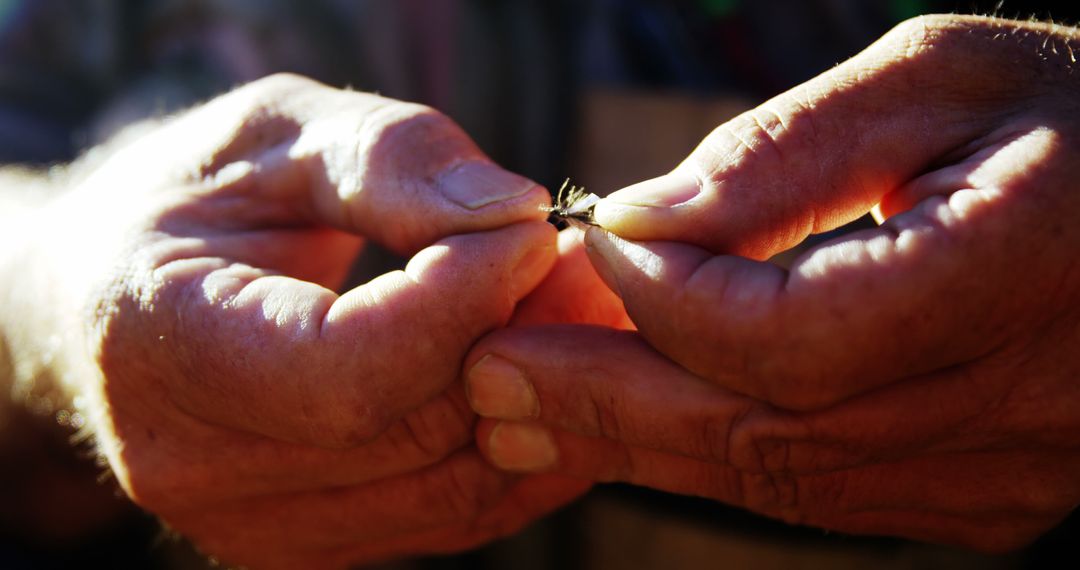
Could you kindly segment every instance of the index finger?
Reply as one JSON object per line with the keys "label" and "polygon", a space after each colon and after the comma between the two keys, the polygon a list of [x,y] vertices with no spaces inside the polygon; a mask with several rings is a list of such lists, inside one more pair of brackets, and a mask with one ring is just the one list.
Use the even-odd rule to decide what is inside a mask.
{"label": "index finger", "polygon": [[[515,303],[532,289],[555,261],[553,227],[535,221],[492,231],[452,237],[420,252],[404,270],[387,274],[340,296],[319,286],[215,258],[184,259],[165,263],[147,276],[137,275],[116,291],[119,310],[103,329],[101,367],[109,379],[104,390],[142,389],[158,394],[187,413],[205,421],[292,441],[335,447],[355,445],[375,437],[396,418],[438,395],[456,380],[464,354],[480,335],[509,321]],[[152,303],[141,300],[139,290],[154,290]],[[157,404],[131,413],[158,414]]]}

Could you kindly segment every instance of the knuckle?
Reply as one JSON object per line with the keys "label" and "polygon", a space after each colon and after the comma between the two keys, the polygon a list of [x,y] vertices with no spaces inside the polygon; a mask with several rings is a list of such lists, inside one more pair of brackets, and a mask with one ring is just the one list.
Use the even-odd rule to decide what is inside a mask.
{"label": "knuckle", "polygon": [[[739,473],[737,484],[738,496],[746,507],[759,512],[780,517],[791,523],[800,523],[804,521],[808,497],[810,507],[819,503],[816,494],[803,498],[802,487],[809,484],[792,470],[791,449],[792,441],[805,437],[805,427],[795,419],[756,407],[749,407],[730,421],[726,436],[726,454],[718,459],[732,465]],[[716,441],[722,441],[715,431],[711,437]]]}
{"label": "knuckle", "polygon": [[732,174],[733,169],[743,170],[775,167],[783,163],[785,146],[790,144],[788,139],[796,134],[802,134],[791,121],[800,120],[807,110],[786,99],[779,103],[770,102],[745,112],[715,128],[703,141],[691,158],[690,163],[696,167],[697,173],[707,187],[702,189],[713,193],[723,191]]}
{"label": "knuckle", "polygon": [[[791,441],[796,435],[793,429],[786,426],[789,422],[753,405],[749,405],[728,423],[725,446],[727,453],[718,459],[729,463],[741,470],[754,473],[781,473],[790,471],[790,451]],[[721,440],[714,430],[713,441]]]}
{"label": "knuckle", "polygon": [[201,137],[208,132],[214,134],[206,138],[210,146],[206,150],[207,158],[199,163],[194,174],[203,179],[210,177],[226,165],[255,150],[278,144],[287,139],[299,135],[301,128],[298,118],[292,115],[283,103],[311,90],[328,88],[312,80],[294,74],[275,74],[247,84],[220,97],[192,114],[197,120],[178,123],[195,135],[196,130]]}
{"label": "knuckle", "polygon": [[898,24],[884,36],[898,51],[904,58],[912,58],[925,54],[930,50],[939,45],[944,38],[950,36],[952,31],[959,29],[957,18],[946,15],[919,15]]}
{"label": "knuckle", "polygon": [[624,409],[626,405],[623,399],[619,394],[617,387],[609,386],[604,392],[590,392],[588,400],[592,407],[592,420],[595,431],[594,435],[617,441],[621,440],[627,429],[623,424],[623,417],[633,417],[633,414],[625,414]]}
{"label": "knuckle", "polygon": [[741,472],[739,486],[741,490],[741,497],[743,506],[748,509],[760,513],[781,518],[792,524],[801,524],[804,520],[804,516],[798,506],[798,488],[795,476],[789,473],[753,473]]}
{"label": "knuckle", "polygon": [[[237,128],[253,124],[265,117],[272,114],[271,111],[279,106],[281,101],[315,88],[322,87],[319,83],[301,76],[287,73],[280,73],[264,77],[244,85],[223,96],[220,100],[226,107],[231,120],[236,121]],[[215,116],[216,120],[226,119],[225,114]]]}
{"label": "knuckle", "polygon": [[[997,41],[1011,36],[1023,43],[1029,34],[1013,23],[1003,24],[1004,20],[944,14],[920,15],[901,22],[885,35],[881,43],[891,50],[891,55],[886,58],[887,62],[896,62],[920,60],[940,73],[921,76],[917,84],[929,82],[933,87],[946,88],[949,83],[962,83],[957,80],[958,74],[969,81],[977,80],[971,71],[980,65],[993,64],[995,73],[994,81],[1000,82],[1000,75],[1004,70],[1001,65],[1001,59],[988,55],[993,51],[1001,48],[1014,49],[1017,43]],[[1025,49],[1020,55],[1025,58],[1029,50]],[[935,79],[934,75],[948,75],[940,79]],[[990,86],[992,82],[982,82],[981,85]],[[905,77],[906,81],[915,77]]]}
{"label": "knuckle", "polygon": [[732,456],[731,449],[733,434],[735,427],[731,421],[726,421],[716,418],[709,418],[704,421],[700,422],[697,428],[700,432],[696,442],[701,447],[695,450],[696,454],[712,462],[722,464],[727,464]]}
{"label": "knuckle", "polygon": [[1049,80],[1057,84],[1062,77],[1061,72],[1071,73],[1073,57],[1069,52],[1069,39],[1050,26],[995,18],[951,15],[924,15],[902,22],[887,34],[880,43],[887,52],[880,65],[888,68],[891,64],[918,61],[917,71],[897,74],[898,89],[913,89],[947,96],[946,100],[969,109],[979,106],[972,94],[978,93],[979,100],[992,101],[996,108],[1009,99],[1026,99],[1032,92],[1032,85]]}
{"label": "knuckle", "polygon": [[[818,135],[812,108],[789,95],[777,99],[745,112],[718,127],[704,139],[686,162],[686,167],[700,182],[702,194],[716,207],[716,219],[702,220],[715,235],[708,238],[714,247],[722,251],[763,258],[798,244],[814,229],[815,216],[797,200],[782,199],[797,194],[802,185],[812,186],[814,182],[806,179],[803,172],[788,174],[794,169],[805,169],[803,156],[816,152]],[[754,181],[754,191],[748,191],[747,181]]]}
{"label": "knuckle", "polygon": [[356,118],[356,127],[347,131],[349,139],[355,139],[355,145],[341,150],[348,153],[338,164],[356,164],[353,170],[361,173],[345,178],[355,183],[355,188],[342,188],[338,191],[349,199],[357,198],[353,206],[362,212],[354,217],[359,224],[378,211],[399,211],[402,201],[412,199],[414,204],[409,219],[425,218],[429,224],[409,223],[391,224],[369,229],[377,232],[391,249],[412,252],[447,232],[449,221],[445,216],[424,216],[424,211],[435,212],[437,201],[421,199],[435,190],[446,175],[465,162],[485,159],[482,153],[460,127],[447,116],[429,107],[412,103],[386,102]]}
{"label": "knuckle", "polygon": [[415,146],[422,141],[425,145],[452,144],[467,137],[454,121],[442,113],[430,107],[415,103],[393,101],[385,104],[364,117],[361,126],[361,139],[368,141],[374,146],[386,147],[388,151],[400,151],[406,154],[420,152]]}
{"label": "knuckle", "polygon": [[280,96],[294,94],[298,92],[320,86],[321,84],[311,79],[297,74],[285,72],[278,72],[253,81],[241,88],[240,92],[246,92],[250,96],[258,97],[265,96]]}
{"label": "knuckle", "polygon": [[754,433],[747,428],[747,418],[752,414],[752,407],[749,405],[735,413],[727,423],[723,436],[711,435],[716,454],[719,461],[730,464],[741,471],[761,472],[761,464],[754,452],[756,446]]}
{"label": "knuckle", "polygon": [[419,183],[430,188],[436,186],[440,178],[466,161],[480,159],[482,154],[461,128],[449,117],[429,107],[411,103],[395,103],[382,109],[372,120],[367,122],[363,139],[370,144],[368,156],[376,160],[368,162],[385,163],[405,172],[412,172]]}
{"label": "knuckle", "polygon": [[735,147],[759,160],[772,164],[782,163],[783,155],[781,151],[780,140],[784,135],[786,128],[784,121],[778,114],[768,112],[765,108],[759,107],[744,113],[721,127],[733,141]]}

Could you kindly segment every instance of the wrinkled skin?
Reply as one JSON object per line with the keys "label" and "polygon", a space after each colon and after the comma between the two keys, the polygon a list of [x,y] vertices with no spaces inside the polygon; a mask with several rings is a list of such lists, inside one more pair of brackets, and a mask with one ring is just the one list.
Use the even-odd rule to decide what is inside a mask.
{"label": "wrinkled skin", "polygon": [[[472,351],[464,367],[473,407],[488,418],[478,427],[478,441],[492,463],[515,472],[556,472],[606,481],[623,481],[720,500],[784,520],[855,533],[894,535],[1000,552],[1024,545],[1059,521],[1080,502],[1080,334],[1080,99],[1080,33],[1075,29],[973,17],[941,16],[907,21],[853,59],[719,127],[672,173],[618,192],[596,206],[601,229],[589,230],[585,242],[596,271],[619,296],[638,331],[571,325],[511,328],[489,335]],[[868,212],[877,205],[882,227],[845,235],[805,252],[788,271],[760,260]],[[566,288],[582,304],[593,302],[589,292]]]}
{"label": "wrinkled skin", "polygon": [[[481,335],[510,321],[515,304],[539,283],[557,259],[554,230],[542,220],[547,191],[492,164],[450,120],[425,107],[332,89],[298,77],[277,76],[248,85],[135,138],[80,176],[78,185],[41,209],[20,240],[21,255],[5,257],[6,274],[22,279],[6,285],[4,329],[16,358],[29,363],[39,353],[81,408],[116,479],[133,500],[223,562],[261,568],[336,568],[398,556],[456,551],[508,534],[581,493],[589,483],[548,475],[521,477],[494,469],[480,457],[473,442],[474,420],[458,374],[466,352]],[[389,273],[341,294],[335,293],[365,238],[412,257],[405,270]]]}

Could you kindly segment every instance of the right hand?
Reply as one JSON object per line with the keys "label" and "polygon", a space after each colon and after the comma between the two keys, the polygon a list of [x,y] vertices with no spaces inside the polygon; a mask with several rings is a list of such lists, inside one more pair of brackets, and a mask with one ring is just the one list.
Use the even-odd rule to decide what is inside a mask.
{"label": "right hand", "polygon": [[[1080,225],[1080,121],[1075,54],[1080,54],[1080,30],[1034,23],[939,15],[906,22],[855,58],[719,127],[672,173],[613,194],[596,205],[595,217],[607,231],[591,228],[585,239],[597,271],[620,296],[637,332],[577,326],[502,329],[473,348],[466,374],[476,411],[499,422],[481,422],[477,440],[493,463],[517,472],[556,472],[707,497],[789,521],[853,533],[901,536],[998,551],[1021,547],[1062,519],[1080,502],[1080,354]],[[810,249],[787,270],[748,258],[765,258],[879,206],[889,219],[882,227],[848,234]]]}
{"label": "right hand", "polygon": [[[546,190],[491,163],[453,122],[425,107],[329,88],[301,78],[280,76],[254,83],[186,114],[115,152],[68,193],[40,210],[11,265],[2,325],[19,359],[49,361],[80,401],[104,458],[126,494],[212,555],[233,563],[267,568],[338,567],[403,555],[461,550],[508,533],[581,493],[588,484],[553,476],[516,477],[487,466],[472,444],[473,416],[457,377],[465,354],[479,336],[508,322],[516,305],[555,264],[554,231],[537,208],[548,200]],[[363,236],[412,257],[405,270],[389,273],[341,295],[336,294]]]}

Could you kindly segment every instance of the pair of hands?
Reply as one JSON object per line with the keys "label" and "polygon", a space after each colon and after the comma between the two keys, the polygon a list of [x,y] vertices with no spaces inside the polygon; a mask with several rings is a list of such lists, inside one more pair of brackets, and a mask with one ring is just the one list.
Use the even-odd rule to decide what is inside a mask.
{"label": "pair of hands", "polygon": [[[510,532],[581,494],[592,480],[620,480],[717,499],[788,520],[853,532],[891,534],[999,550],[1022,545],[1063,517],[1080,500],[1074,344],[1078,338],[1077,197],[1076,31],[1032,24],[952,17],[909,21],[847,63],[721,126],[672,174],[617,193],[596,208],[602,230],[560,238],[542,221],[546,190],[494,166],[455,125],[430,109],[332,89],[290,76],[266,79],[215,100],[118,151],[29,224],[23,265],[37,268],[9,303],[39,311],[31,321],[66,333],[52,338],[25,324],[8,342],[16,355],[47,352],[88,415],[101,450],[126,493],[212,554],[254,567],[337,566],[407,554],[460,550]],[[406,269],[334,294],[363,238],[413,256]],[[877,204],[887,223],[814,248],[787,270],[757,261],[863,214]]]}

